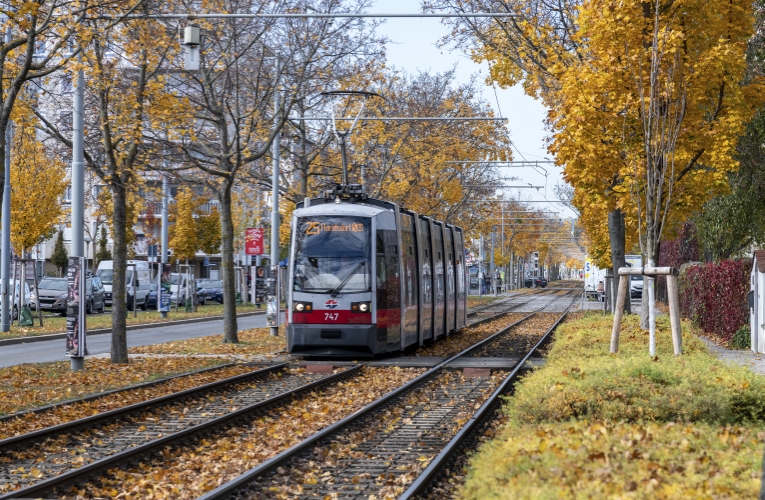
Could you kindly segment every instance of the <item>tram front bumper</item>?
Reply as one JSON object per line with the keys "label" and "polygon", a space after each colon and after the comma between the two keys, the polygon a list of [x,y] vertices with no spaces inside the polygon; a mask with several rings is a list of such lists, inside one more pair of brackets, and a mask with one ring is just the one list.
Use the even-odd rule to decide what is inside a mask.
{"label": "tram front bumper", "polygon": [[345,324],[341,325],[327,324],[289,324],[288,329],[288,349],[290,353],[307,356],[371,357],[378,353],[377,325],[363,325]]}

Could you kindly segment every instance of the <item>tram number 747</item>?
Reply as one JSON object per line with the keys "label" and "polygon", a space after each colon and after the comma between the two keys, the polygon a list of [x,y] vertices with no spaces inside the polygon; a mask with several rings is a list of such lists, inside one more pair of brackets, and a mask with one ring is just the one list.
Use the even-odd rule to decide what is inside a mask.
{"label": "tram number 747", "polygon": [[339,316],[339,314],[335,312],[336,313],[324,313],[325,319],[327,321],[337,321]]}

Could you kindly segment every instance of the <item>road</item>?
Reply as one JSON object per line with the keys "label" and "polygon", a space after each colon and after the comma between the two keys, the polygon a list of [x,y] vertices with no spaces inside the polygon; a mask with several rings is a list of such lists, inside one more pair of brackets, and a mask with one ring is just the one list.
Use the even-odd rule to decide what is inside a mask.
{"label": "road", "polygon": [[[202,322],[132,330],[127,331],[127,339],[129,347],[149,345],[175,340],[179,340],[223,333],[223,320]],[[12,366],[24,363],[58,361],[69,359],[64,355],[65,339],[54,340],[23,344],[0,346],[0,367]],[[87,344],[89,355],[96,355],[110,352],[111,334],[101,334],[88,337]],[[266,315],[256,315],[237,318],[239,330],[262,327],[266,326]]]}

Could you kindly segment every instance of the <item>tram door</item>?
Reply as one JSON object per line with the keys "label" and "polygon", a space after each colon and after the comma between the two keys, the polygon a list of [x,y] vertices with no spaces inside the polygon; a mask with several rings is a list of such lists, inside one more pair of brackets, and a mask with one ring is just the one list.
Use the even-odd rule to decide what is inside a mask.
{"label": "tram door", "polygon": [[402,348],[418,342],[418,277],[417,258],[415,240],[414,216],[406,213],[400,213],[400,226],[402,242],[402,301],[403,317]]}
{"label": "tram door", "polygon": [[377,326],[377,343],[381,350],[398,350],[401,346],[401,306],[400,275],[398,254],[397,235],[395,224],[395,217],[392,212],[382,212],[376,216],[376,282]]}
{"label": "tram door", "polygon": [[420,228],[420,247],[418,251],[420,254],[420,300],[421,307],[420,324],[421,340],[433,339],[433,287],[431,225],[429,219],[421,219],[418,221]]}
{"label": "tram door", "polygon": [[455,258],[454,251],[452,226],[444,224],[443,228],[444,234],[445,275],[446,293],[445,307],[446,327],[446,332],[449,333],[455,330],[456,299],[455,286],[454,260]]}
{"label": "tram door", "polygon": [[434,339],[444,335],[446,333],[445,328],[445,300],[446,292],[445,288],[444,261],[443,228],[441,222],[433,222],[432,227],[432,236],[434,268],[434,293],[435,297],[434,316]]}
{"label": "tram door", "polygon": [[456,315],[456,328],[460,329],[464,327],[466,323],[466,271],[464,263],[465,254],[463,233],[461,228],[454,228],[454,238],[455,258],[456,267],[455,271],[456,277],[457,300]]}

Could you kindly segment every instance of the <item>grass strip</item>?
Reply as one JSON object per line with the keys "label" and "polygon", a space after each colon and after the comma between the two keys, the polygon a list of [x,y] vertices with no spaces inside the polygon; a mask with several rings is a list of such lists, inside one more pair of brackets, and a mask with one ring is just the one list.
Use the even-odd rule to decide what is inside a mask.
{"label": "grass strip", "polygon": [[[186,313],[182,308],[177,313],[173,310],[169,313],[167,318],[162,318],[158,311],[137,311],[137,317],[134,317],[132,311],[127,314],[127,325],[157,323],[187,319],[223,315],[223,304],[212,304],[198,307],[198,311]],[[38,313],[34,312],[35,326],[21,327],[15,324],[11,327],[9,332],[0,333],[0,339],[31,337],[66,332],[66,317],[44,317],[43,322],[44,327],[40,327],[37,317]],[[112,314],[108,311],[104,314],[92,314],[87,316],[87,325],[88,329],[112,328]],[[237,313],[258,311],[256,305],[237,305]]]}
{"label": "grass strip", "polygon": [[286,349],[286,339],[285,330],[282,326],[279,331],[279,336],[270,336],[270,328],[258,328],[240,331],[238,335],[239,343],[223,343],[223,334],[188,339],[131,348],[129,354],[192,354],[243,355],[272,354]]}
{"label": "grass strip", "polygon": [[754,498],[759,494],[765,415],[765,379],[746,368],[718,361],[691,332],[690,324],[683,324],[684,356],[674,358],[668,317],[657,318],[657,357],[648,356],[648,334],[640,329],[637,316],[626,317],[621,336],[620,353],[608,354],[612,317],[593,312],[559,326],[545,366],[531,373],[516,386],[514,395],[506,401],[507,423],[496,438],[483,445],[470,462],[466,483],[459,494],[465,498]]}

